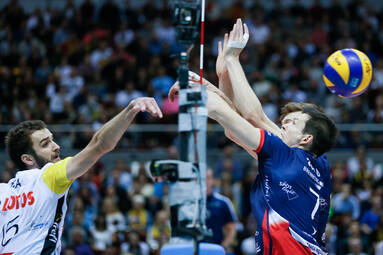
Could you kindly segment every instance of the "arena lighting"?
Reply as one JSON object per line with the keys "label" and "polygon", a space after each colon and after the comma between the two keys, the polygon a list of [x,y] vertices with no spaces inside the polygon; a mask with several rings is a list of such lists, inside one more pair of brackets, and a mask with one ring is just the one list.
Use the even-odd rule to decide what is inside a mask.
{"label": "arena lighting", "polygon": [[172,1],[173,7],[173,24],[176,29],[176,39],[178,43],[184,45],[186,49],[190,49],[198,35],[199,18],[201,18],[200,70],[200,83],[190,87],[188,63],[188,51],[181,51],[180,56],[180,63],[178,69],[178,78],[180,87],[179,98],[178,130],[179,134],[179,160],[156,160],[152,161],[149,174],[153,177],[162,177],[169,183],[169,197],[171,224],[171,237],[169,243],[161,249],[161,255],[190,254],[205,254],[220,255],[225,253],[223,247],[212,243],[203,243],[212,239],[212,231],[207,229],[205,222],[206,218],[206,139],[207,111],[206,106],[207,94],[204,86],[202,86],[204,21],[204,0],[181,0]]}

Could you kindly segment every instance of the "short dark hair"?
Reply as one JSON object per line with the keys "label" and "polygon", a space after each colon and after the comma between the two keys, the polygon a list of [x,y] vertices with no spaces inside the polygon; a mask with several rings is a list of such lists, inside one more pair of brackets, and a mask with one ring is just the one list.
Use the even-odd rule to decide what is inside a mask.
{"label": "short dark hair", "polygon": [[29,120],[20,123],[11,129],[10,129],[5,138],[5,143],[9,156],[13,162],[19,170],[24,170],[26,167],[24,163],[22,162],[21,157],[22,154],[35,154],[32,145],[31,134],[36,131],[46,128],[46,124],[40,120]]}
{"label": "short dark hair", "polygon": [[310,119],[307,121],[303,130],[303,133],[307,134],[311,134],[313,136],[313,140],[311,144],[307,149],[310,152],[318,156],[319,156],[327,152],[335,145],[336,139],[338,132],[337,128],[333,121],[327,116],[322,108],[314,104],[306,103],[296,103],[292,102],[287,104],[282,108],[280,120],[281,120],[288,114],[292,112],[301,111],[309,115]]}

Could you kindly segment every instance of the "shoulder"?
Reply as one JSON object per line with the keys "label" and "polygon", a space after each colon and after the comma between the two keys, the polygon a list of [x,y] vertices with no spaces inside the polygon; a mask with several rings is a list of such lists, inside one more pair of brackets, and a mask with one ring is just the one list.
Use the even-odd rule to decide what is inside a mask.
{"label": "shoulder", "polygon": [[15,183],[19,182],[26,183],[30,183],[34,181],[35,180],[39,179],[42,173],[42,169],[34,168],[36,169],[25,170],[17,172],[14,178],[9,181],[8,184],[12,185]]}
{"label": "shoulder", "polygon": [[253,152],[260,153],[259,155],[265,154],[270,156],[270,155],[281,152],[286,153],[287,150],[291,151],[291,149],[288,145],[284,143],[282,139],[278,136],[269,131],[263,129],[259,129],[261,133],[260,146]]}
{"label": "shoulder", "polygon": [[238,220],[236,214],[234,207],[230,199],[227,197],[216,192],[212,192],[214,193],[212,195],[216,202],[220,204],[221,211],[226,213],[227,215],[231,215],[230,216],[233,221],[237,221]]}
{"label": "shoulder", "polygon": [[212,197],[213,195],[213,199],[217,202],[218,202],[223,206],[228,207],[232,207],[232,203],[230,199],[227,197],[223,195],[216,192],[213,192]]}

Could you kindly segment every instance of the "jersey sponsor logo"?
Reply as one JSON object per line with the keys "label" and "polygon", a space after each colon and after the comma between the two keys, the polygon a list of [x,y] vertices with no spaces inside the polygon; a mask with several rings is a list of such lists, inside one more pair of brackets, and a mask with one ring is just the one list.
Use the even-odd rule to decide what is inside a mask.
{"label": "jersey sponsor logo", "polygon": [[319,209],[322,211],[328,211],[329,209],[328,202],[325,200],[327,199],[321,198],[319,200]]}
{"label": "jersey sponsor logo", "polygon": [[10,184],[12,188],[17,189],[22,186],[21,185],[19,178],[14,178],[16,179],[11,180]]}
{"label": "jersey sponsor logo", "polygon": [[46,237],[41,255],[50,255],[54,251],[59,240],[58,237],[59,239],[60,224],[63,217],[63,207],[65,199],[65,195],[58,200],[58,203],[56,209],[56,213],[54,218],[54,222],[49,229]]}
{"label": "jersey sponsor logo", "polygon": [[308,164],[311,170],[315,173],[317,177],[320,177],[320,173],[318,169],[313,167],[313,166],[309,158],[306,157]]}
{"label": "jersey sponsor logo", "polygon": [[31,192],[25,193],[25,192],[19,195],[13,195],[5,199],[4,204],[2,207],[2,212],[4,212],[15,209],[16,210],[23,208],[28,205],[30,206],[34,204],[35,200],[34,196],[33,195],[33,191],[29,191]]}
{"label": "jersey sponsor logo", "polygon": [[32,222],[29,228],[30,230],[31,231],[41,229],[45,227],[49,227],[49,222],[41,223]]}
{"label": "jersey sponsor logo", "polygon": [[270,193],[270,188],[269,179],[268,175],[265,175],[264,183],[265,191],[265,196],[267,201],[269,201]]}
{"label": "jersey sponsor logo", "polygon": [[303,166],[303,171],[307,174],[308,174],[311,179],[317,184],[315,185],[318,190],[320,190],[323,186],[324,185],[322,181],[321,182],[315,174],[314,176],[314,173],[310,171],[308,167],[307,166]]}
{"label": "jersey sponsor logo", "polygon": [[284,191],[287,195],[288,199],[291,200],[295,199],[299,197],[297,193],[293,190],[292,186],[290,185],[285,181],[280,181],[279,184],[280,187],[282,187],[282,191]]}

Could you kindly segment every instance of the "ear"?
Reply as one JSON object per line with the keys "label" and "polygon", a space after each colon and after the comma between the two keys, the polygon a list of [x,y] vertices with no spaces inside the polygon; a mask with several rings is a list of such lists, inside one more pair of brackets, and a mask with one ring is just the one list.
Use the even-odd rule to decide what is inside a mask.
{"label": "ear", "polygon": [[301,137],[300,145],[302,146],[306,146],[312,143],[313,141],[313,135],[309,134],[304,134],[302,138]]}
{"label": "ear", "polygon": [[21,156],[21,160],[28,168],[32,168],[36,163],[34,157],[32,155],[28,154],[22,154]]}

